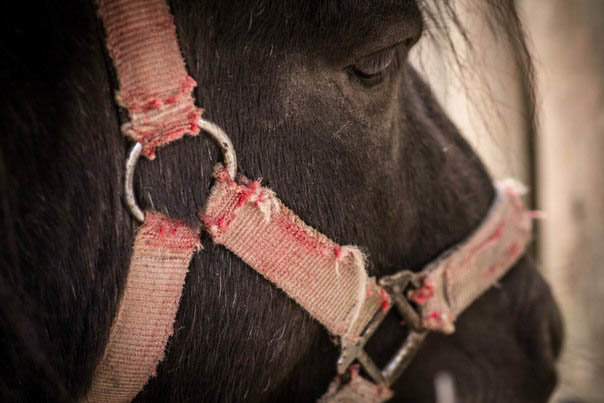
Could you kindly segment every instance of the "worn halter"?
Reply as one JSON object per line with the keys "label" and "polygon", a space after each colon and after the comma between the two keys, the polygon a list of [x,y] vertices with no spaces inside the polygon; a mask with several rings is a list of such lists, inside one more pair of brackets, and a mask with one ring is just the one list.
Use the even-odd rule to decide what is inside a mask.
{"label": "worn halter", "polygon": [[[130,121],[122,125],[122,132],[136,142],[127,158],[125,187],[126,203],[131,213],[143,225],[137,230],[126,285],[103,357],[97,367],[86,400],[93,402],[119,402],[132,400],[155,373],[173,329],[173,324],[192,254],[201,249],[198,233],[183,223],[153,211],[143,212],[137,204],[133,188],[135,167],[140,155],[153,159],[157,148],[188,135],[197,135],[202,129],[211,135],[223,152],[224,162],[214,169],[215,182],[199,217],[214,243],[222,245],[287,294],[338,339],[341,348],[336,377],[320,401],[327,402],[381,402],[393,396],[390,387],[406,368],[429,330],[453,333],[455,319],[473,302],[504,275],[524,252],[531,233],[531,216],[520,199],[521,188],[511,180],[496,184],[497,196],[482,224],[464,241],[444,253],[418,273],[403,271],[377,280],[367,275],[365,257],[357,246],[341,246],[307,225],[281,202],[271,190],[237,173],[236,155],[229,137],[216,125],[201,118],[202,110],[195,106],[191,91],[197,84],[188,74],[179,48],[173,18],[165,0],[97,0],[106,33],[106,41],[120,84],[116,97],[118,104],[129,111]],[[411,330],[399,349],[384,368],[378,368],[363,348],[393,307]]]}

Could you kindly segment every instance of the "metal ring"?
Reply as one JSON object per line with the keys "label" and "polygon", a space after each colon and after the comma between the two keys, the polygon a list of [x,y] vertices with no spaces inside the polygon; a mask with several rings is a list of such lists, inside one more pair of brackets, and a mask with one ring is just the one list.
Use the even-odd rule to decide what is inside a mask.
{"label": "metal ring", "polygon": [[130,151],[126,164],[125,194],[127,206],[131,213],[138,221],[143,222],[144,220],[144,214],[138,205],[134,194],[133,183],[135,169],[141,153],[142,147],[142,143],[136,143]]}
{"label": "metal ring", "polygon": [[209,133],[218,144],[222,151],[225,166],[231,179],[234,180],[237,169],[237,160],[235,151],[232,143],[228,135],[216,124],[210,121],[200,118],[199,123],[199,127]]}
{"label": "metal ring", "polygon": [[[213,139],[217,142],[223,154],[224,163],[230,178],[234,180],[237,169],[237,163],[236,154],[232,142],[226,133],[216,124],[207,120],[200,118],[198,123],[201,129],[209,133]],[[133,182],[136,165],[141,155],[142,147],[142,143],[136,143],[132,148],[129,154],[126,164],[125,191],[126,204],[130,212],[138,221],[143,222],[145,217],[135,198]]]}

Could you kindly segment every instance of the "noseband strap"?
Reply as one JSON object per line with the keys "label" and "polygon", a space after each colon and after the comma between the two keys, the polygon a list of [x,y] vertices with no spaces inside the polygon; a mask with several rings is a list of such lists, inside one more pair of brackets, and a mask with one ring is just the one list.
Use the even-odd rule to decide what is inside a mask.
{"label": "noseband strap", "polygon": [[[179,48],[172,16],[165,0],[98,0],[99,12],[105,26],[107,47],[121,85],[115,100],[129,112],[130,121],[122,125],[122,133],[137,142],[128,160],[126,184],[128,205],[142,224],[136,236],[126,285],[104,354],[96,370],[87,399],[91,401],[122,402],[132,400],[155,372],[170,336],[191,257],[200,246],[197,231],[155,212],[142,213],[136,203],[132,188],[134,169],[139,154],[154,159],[156,148],[187,135],[197,135],[202,128],[210,133],[224,152],[226,165],[218,165],[214,171],[215,180],[200,219],[214,242],[225,247],[294,300],[338,339],[341,348],[336,377],[321,402],[381,402],[393,396],[390,387],[410,362],[429,330],[453,333],[455,319],[510,269],[524,252],[531,235],[531,216],[522,203],[518,186],[510,182],[498,182],[496,199],[482,224],[467,239],[444,253],[418,273],[403,271],[377,280],[367,275],[365,257],[358,247],[339,245],[308,225],[284,205],[271,190],[241,175],[236,176],[236,158],[228,136],[217,126],[201,119],[201,109],[194,105],[192,94],[195,82],[187,73]],[[378,368],[363,348],[393,307],[411,332],[385,368]]]}

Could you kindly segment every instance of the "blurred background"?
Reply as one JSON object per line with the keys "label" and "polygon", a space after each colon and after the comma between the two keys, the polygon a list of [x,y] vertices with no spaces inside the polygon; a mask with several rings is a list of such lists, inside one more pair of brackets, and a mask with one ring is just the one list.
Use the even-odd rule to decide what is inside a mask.
{"label": "blurred background", "polygon": [[516,0],[535,67],[537,125],[530,119],[530,84],[520,70],[517,51],[508,40],[494,33],[484,17],[486,1],[457,2],[456,11],[467,32],[469,42],[453,34],[459,64],[450,62],[451,53],[429,41],[413,54],[414,61],[434,88],[438,98],[496,178],[512,176],[521,180],[530,187],[529,202],[545,213],[546,219],[539,223],[534,251],[540,268],[550,284],[564,316],[566,339],[559,367],[559,385],[552,402],[604,402],[604,0]]}

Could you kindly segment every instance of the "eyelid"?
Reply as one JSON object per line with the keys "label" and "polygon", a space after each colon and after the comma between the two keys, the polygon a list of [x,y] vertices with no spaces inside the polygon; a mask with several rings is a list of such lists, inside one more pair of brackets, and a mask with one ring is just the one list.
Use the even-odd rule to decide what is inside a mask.
{"label": "eyelid", "polygon": [[403,46],[402,42],[381,50],[362,58],[352,65],[356,70],[368,76],[380,73],[394,66],[398,61],[399,63]]}

